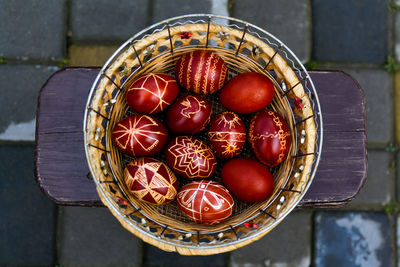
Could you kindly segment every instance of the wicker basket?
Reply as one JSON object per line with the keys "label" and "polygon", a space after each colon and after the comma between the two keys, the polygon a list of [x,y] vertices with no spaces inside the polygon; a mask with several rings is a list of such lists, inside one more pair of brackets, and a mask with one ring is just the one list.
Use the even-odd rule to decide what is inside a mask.
{"label": "wicker basket", "polygon": [[[294,54],[280,41],[260,28],[236,19],[212,15],[188,15],[170,19],[154,25],[137,34],[120,47],[102,68],[89,94],[84,122],[85,148],[89,167],[97,187],[100,198],[125,228],[145,241],[167,251],[175,251],[187,255],[205,255],[226,252],[240,247],[259,239],[272,229],[292,210],[305,194],[314,176],[319,160],[322,141],[322,123],[319,102],[312,82],[306,70]],[[216,53],[224,59],[229,69],[229,79],[241,72],[253,71],[266,74],[275,84],[275,96],[273,102],[269,107],[281,114],[287,121],[292,133],[292,142],[288,158],[280,165],[272,169],[275,180],[275,186],[272,196],[263,202],[252,204],[245,203],[235,198],[235,206],[232,216],[225,221],[215,225],[206,225],[196,224],[187,219],[178,209],[175,201],[164,206],[156,206],[143,203],[128,195],[122,178],[124,165],[133,158],[119,152],[112,144],[110,132],[118,121],[130,114],[125,98],[126,88],[138,77],[147,72],[164,72],[172,74],[174,63],[183,53],[199,49],[207,49]],[[212,102],[214,115],[225,110],[219,103],[217,93],[206,97]],[[247,157],[254,157],[247,143],[241,155]],[[224,161],[220,161],[213,180],[221,181],[219,172]],[[207,141],[207,130],[196,137]],[[252,116],[244,116],[244,120],[248,123]],[[180,180],[181,186],[188,181]],[[156,158],[163,160],[162,154]]]}

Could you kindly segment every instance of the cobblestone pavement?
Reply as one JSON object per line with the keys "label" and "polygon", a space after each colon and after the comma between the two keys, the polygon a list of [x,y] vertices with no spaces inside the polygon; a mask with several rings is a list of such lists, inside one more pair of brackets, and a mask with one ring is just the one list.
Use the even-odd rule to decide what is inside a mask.
{"label": "cobblestone pavement", "polygon": [[[400,218],[399,213],[400,173],[400,0],[349,0],[345,1],[327,0],[171,0],[121,0],[117,1],[99,0],[0,0],[0,158],[0,266],[230,266],[234,267],[279,266],[400,266]],[[310,69],[343,69],[357,79],[365,92],[367,103],[368,151],[369,155],[368,179],[362,191],[350,205],[337,210],[297,210],[268,235],[260,240],[230,253],[203,257],[199,256],[191,257],[165,252],[144,243],[124,230],[105,208],[64,207],[55,205],[41,193],[34,181],[34,145],[36,98],[42,85],[52,73],[65,66],[101,66],[117,47],[136,32],[154,22],[173,16],[189,13],[212,13],[232,16],[246,20],[268,30],[286,43]]]}

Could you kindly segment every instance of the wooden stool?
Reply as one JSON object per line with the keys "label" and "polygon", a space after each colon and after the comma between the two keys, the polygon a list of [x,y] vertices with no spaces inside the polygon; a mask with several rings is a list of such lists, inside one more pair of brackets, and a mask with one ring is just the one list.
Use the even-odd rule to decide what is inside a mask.
{"label": "wooden stool", "polygon": [[[41,89],[38,101],[36,132],[35,175],[39,186],[44,193],[57,204],[87,206],[101,206],[102,204],[97,194],[94,182],[90,180],[90,175],[84,150],[83,133],[83,124],[84,112],[88,94],[94,80],[101,68],[83,68],[67,68],[59,71],[52,76]],[[320,101],[322,110],[324,138],[323,142],[321,160],[314,179],[308,191],[298,207],[310,207],[314,208],[339,207],[349,203],[358,193],[365,182],[367,169],[366,128],[364,94],[357,82],[349,75],[340,71],[309,71],[310,75],[315,85]]]}

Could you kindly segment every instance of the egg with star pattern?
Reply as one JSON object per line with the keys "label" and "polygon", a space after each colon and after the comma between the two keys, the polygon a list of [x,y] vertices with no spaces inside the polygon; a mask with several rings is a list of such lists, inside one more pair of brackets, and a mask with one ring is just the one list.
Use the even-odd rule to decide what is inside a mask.
{"label": "egg with star pattern", "polygon": [[186,178],[191,179],[208,178],[216,171],[217,161],[211,149],[203,142],[195,137],[187,136],[178,136],[167,144],[165,151],[165,159],[167,163],[173,170],[177,174]]}
{"label": "egg with star pattern", "polygon": [[123,119],[117,123],[113,129],[111,137],[116,147],[124,153],[133,156],[149,156],[154,155],[160,152],[167,141],[168,135],[167,131],[162,122],[155,118],[147,115],[133,115]]}

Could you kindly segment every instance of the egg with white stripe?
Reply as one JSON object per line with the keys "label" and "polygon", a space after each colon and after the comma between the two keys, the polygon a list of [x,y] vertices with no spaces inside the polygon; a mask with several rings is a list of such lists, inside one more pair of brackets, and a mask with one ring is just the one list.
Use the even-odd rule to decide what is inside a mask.
{"label": "egg with white stripe", "polygon": [[232,213],[234,204],[234,200],[228,190],[223,185],[213,181],[202,180],[200,181],[195,181],[185,185],[179,191],[177,195],[177,201],[179,209],[189,218],[196,223],[205,224],[216,224],[221,222],[228,218]]}
{"label": "egg with white stripe", "polygon": [[226,65],[223,59],[215,53],[208,50],[198,50],[189,52],[181,56],[175,64],[175,76],[182,87],[192,92],[200,94],[211,94],[221,89],[226,81],[228,70]]}

